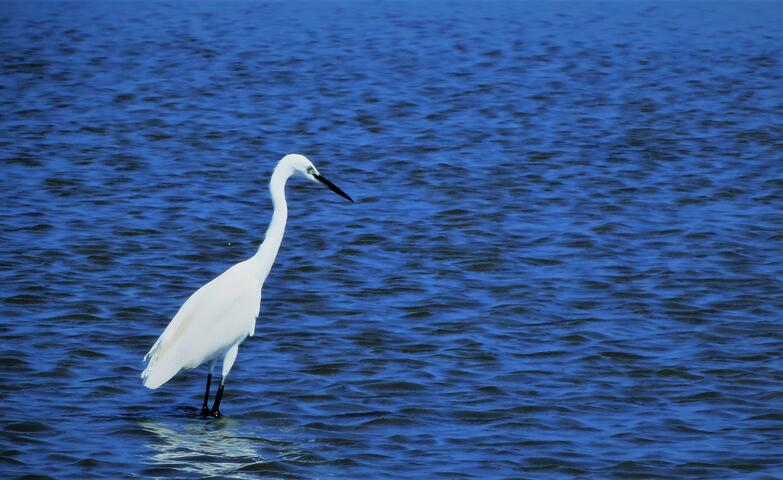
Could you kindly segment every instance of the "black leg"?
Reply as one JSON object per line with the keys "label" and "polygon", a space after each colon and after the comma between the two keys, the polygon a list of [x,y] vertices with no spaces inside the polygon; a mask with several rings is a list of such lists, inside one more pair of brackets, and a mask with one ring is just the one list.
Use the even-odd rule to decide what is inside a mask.
{"label": "black leg", "polygon": [[204,400],[202,408],[201,415],[206,417],[212,415],[208,407],[208,402],[211,384],[212,376],[210,372],[207,377],[206,389],[204,397]]}
{"label": "black leg", "polygon": [[216,418],[222,416],[222,415],[219,409],[223,394],[224,388],[224,384],[221,382],[216,395],[215,401],[212,408],[211,412],[211,416]]}

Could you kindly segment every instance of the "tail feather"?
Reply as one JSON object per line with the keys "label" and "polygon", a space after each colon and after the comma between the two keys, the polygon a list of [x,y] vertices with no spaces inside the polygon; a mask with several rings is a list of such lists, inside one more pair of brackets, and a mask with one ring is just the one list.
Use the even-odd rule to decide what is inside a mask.
{"label": "tail feather", "polygon": [[182,362],[178,361],[176,352],[169,349],[162,351],[158,348],[160,345],[160,339],[145,356],[143,360],[148,361],[147,366],[141,375],[144,386],[151,389],[155,389],[164,384],[179,372],[182,367]]}
{"label": "tail feather", "polygon": [[141,375],[145,387],[152,389],[156,389],[165,383],[178,373],[181,368],[178,362],[166,361],[166,358],[152,358],[148,365]]}
{"label": "tail feather", "polygon": [[182,309],[177,314],[144,357],[144,361],[149,363],[141,375],[144,386],[151,389],[155,389],[164,384],[175,375],[184,367],[180,357],[178,337],[183,333],[186,315],[181,315]]}

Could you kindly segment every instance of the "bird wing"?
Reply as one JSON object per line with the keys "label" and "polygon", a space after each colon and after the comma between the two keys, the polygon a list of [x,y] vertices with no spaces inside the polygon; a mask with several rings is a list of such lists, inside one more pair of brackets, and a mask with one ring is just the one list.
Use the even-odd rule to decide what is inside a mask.
{"label": "bird wing", "polygon": [[231,267],[222,274],[200,288],[187,299],[144,358],[149,363],[142,376],[145,380],[145,386],[159,364],[165,364],[168,377],[159,384],[164,383],[182,368],[192,368],[212,358],[217,354],[248,335],[252,335],[260,307],[260,290],[261,286],[248,262],[242,262]]}

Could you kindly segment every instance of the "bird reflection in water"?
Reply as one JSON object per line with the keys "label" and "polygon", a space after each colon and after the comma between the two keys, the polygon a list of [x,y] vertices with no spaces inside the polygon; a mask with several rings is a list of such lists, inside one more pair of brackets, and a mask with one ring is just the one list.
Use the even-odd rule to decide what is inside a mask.
{"label": "bird reflection in water", "polygon": [[[154,440],[145,445],[154,452],[150,458],[152,463],[159,467],[181,471],[207,477],[224,477],[229,475],[233,478],[246,478],[240,470],[251,466],[275,461],[263,458],[261,449],[269,450],[269,457],[279,457],[281,450],[289,450],[294,446],[285,442],[273,441],[244,434],[235,429],[236,423],[229,420],[222,420],[218,422],[188,422],[181,424],[156,421],[141,421],[138,427],[156,435]],[[247,473],[247,478],[252,478],[253,474]]]}

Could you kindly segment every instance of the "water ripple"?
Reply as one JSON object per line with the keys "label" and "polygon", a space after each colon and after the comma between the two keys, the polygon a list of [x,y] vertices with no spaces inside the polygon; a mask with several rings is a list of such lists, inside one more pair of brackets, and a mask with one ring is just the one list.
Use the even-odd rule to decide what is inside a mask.
{"label": "water ripple", "polygon": [[[282,478],[774,478],[783,468],[783,412],[780,407],[783,298],[781,137],[781,12],[777,2],[664,4],[571,2],[311,3],[162,4],[10,1],[0,5],[0,159],[2,163],[0,225],[0,367],[2,371],[0,461],[7,477]],[[277,158],[292,150],[305,153],[358,201],[347,206],[320,189],[293,180],[289,186],[290,220],[277,264],[266,284],[257,335],[244,344],[226,390],[225,419],[200,419],[203,371],[185,373],[153,393],[140,385],[141,358],[184,299],[198,286],[252,253],[262,238],[271,207],[265,184]]]}

